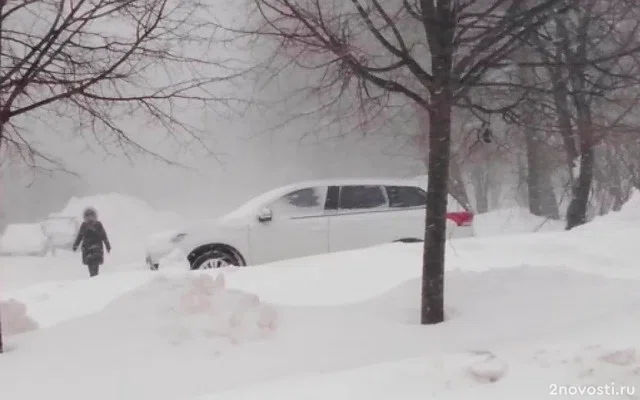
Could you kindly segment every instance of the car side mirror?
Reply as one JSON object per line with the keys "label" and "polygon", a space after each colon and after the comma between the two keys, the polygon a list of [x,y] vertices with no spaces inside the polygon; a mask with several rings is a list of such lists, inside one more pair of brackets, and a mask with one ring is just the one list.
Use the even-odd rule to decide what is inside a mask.
{"label": "car side mirror", "polygon": [[272,213],[271,209],[267,208],[263,208],[265,209],[260,210],[257,217],[259,222],[263,222],[262,223],[271,221],[272,219]]}

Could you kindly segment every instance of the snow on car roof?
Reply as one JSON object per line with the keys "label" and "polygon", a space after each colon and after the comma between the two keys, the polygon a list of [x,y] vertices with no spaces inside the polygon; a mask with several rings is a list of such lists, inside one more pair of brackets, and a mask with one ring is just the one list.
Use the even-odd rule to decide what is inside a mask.
{"label": "snow on car roof", "polygon": [[274,189],[274,191],[280,189],[290,189],[294,190],[309,187],[335,186],[356,185],[369,185],[392,186],[416,186],[416,179],[398,178],[339,178],[337,179],[327,179],[303,181],[291,184]]}
{"label": "snow on car roof", "polygon": [[231,219],[240,218],[255,212],[258,208],[267,204],[293,191],[310,187],[340,186],[351,185],[367,185],[390,186],[416,186],[423,187],[416,179],[392,178],[340,178],[336,179],[327,179],[302,181],[278,187],[268,191],[251,199],[236,209],[225,215],[222,219]]}

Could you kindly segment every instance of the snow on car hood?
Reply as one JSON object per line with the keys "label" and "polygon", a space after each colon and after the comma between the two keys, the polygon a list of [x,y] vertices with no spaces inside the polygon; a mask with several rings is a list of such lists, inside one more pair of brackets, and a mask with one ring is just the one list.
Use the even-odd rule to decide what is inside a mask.
{"label": "snow on car hood", "polygon": [[156,232],[148,237],[146,245],[149,251],[160,250],[164,250],[175,236],[181,233],[185,233],[188,235],[194,235],[199,236],[201,232],[206,232],[208,236],[219,232],[222,236],[225,230],[234,229],[243,229],[247,228],[246,220],[238,218],[228,218],[222,217],[220,218],[209,218],[196,220],[173,229]]}

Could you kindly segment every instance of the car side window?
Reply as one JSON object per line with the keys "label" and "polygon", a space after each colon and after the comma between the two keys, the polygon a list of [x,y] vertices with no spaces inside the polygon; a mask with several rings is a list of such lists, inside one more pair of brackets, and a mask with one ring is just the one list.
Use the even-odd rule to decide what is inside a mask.
{"label": "car side window", "polygon": [[323,213],[327,189],[326,187],[311,187],[296,190],[291,192],[272,203],[271,208],[275,218],[282,217],[294,217],[315,216]]}
{"label": "car side window", "polygon": [[329,186],[327,193],[327,195],[325,205],[325,210],[330,211],[334,211],[338,209],[339,203],[339,194],[340,188],[337,186]]}
{"label": "car side window", "polygon": [[387,200],[380,186],[374,185],[365,185],[359,186],[354,185],[352,186],[341,186],[339,200],[339,209],[344,210],[356,210],[369,209],[387,206]]}
{"label": "car side window", "polygon": [[426,193],[420,187],[404,186],[387,186],[386,189],[389,200],[390,207],[395,208],[400,208],[421,207],[426,205]]}

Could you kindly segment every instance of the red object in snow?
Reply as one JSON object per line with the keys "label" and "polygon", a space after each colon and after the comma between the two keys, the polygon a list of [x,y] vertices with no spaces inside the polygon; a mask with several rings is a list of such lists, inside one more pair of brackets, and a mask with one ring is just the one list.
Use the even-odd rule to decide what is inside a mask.
{"label": "red object in snow", "polygon": [[470,226],[473,224],[474,214],[471,212],[466,211],[462,212],[453,212],[447,213],[447,218],[451,220],[457,224],[455,225],[462,226]]}

